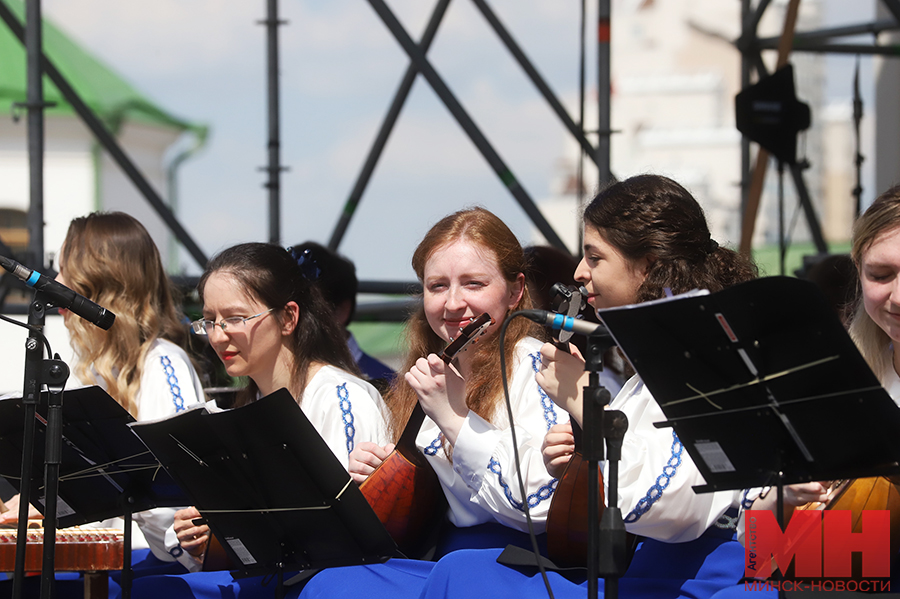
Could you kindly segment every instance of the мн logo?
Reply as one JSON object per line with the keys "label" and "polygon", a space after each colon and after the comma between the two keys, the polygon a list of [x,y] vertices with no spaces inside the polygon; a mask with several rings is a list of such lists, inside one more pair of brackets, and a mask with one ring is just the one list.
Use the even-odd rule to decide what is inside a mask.
{"label": "\u043c\u043d logo", "polygon": [[[793,561],[793,580],[820,579],[815,586],[819,586],[823,579],[852,579],[858,582],[862,579],[887,579],[890,575],[890,512],[886,510],[867,510],[861,512],[861,527],[854,533],[851,510],[820,510],[794,511],[785,531],[781,530],[773,513],[766,510],[750,510],[745,513],[745,578],[768,579],[776,567],[784,575]],[[853,559],[853,553],[858,553],[862,558]]]}

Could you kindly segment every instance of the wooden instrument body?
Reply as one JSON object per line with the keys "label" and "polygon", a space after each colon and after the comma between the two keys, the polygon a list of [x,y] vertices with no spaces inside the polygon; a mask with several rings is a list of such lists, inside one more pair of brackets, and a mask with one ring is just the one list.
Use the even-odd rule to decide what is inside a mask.
{"label": "wooden instrument body", "polygon": [[232,570],[235,570],[239,567],[233,562],[219,539],[210,531],[209,536],[209,540],[203,556],[202,572],[206,572]]}
{"label": "wooden instrument body", "polygon": [[[562,475],[559,479],[548,513],[546,527],[548,556],[557,565],[567,567],[582,567],[586,565],[588,538],[588,462],[581,453],[581,430],[576,423],[572,422],[576,448]],[[605,508],[605,497],[602,473],[598,471],[599,491],[598,523]]]}
{"label": "wooden instrument body", "polygon": [[900,549],[900,481],[895,482],[884,476],[834,481],[827,503],[811,503],[794,509],[799,510],[823,509],[828,510],[851,510],[852,532],[857,533],[862,531],[862,513],[866,510],[890,510],[891,544],[891,551],[895,553]]}
{"label": "wooden instrument body", "polygon": [[[547,515],[547,549],[549,558],[558,566],[571,567],[584,567],[586,563],[588,539],[588,463],[579,452],[572,456],[563,475],[559,480]],[[600,504],[598,508],[598,523],[605,508],[605,499],[602,481],[600,487]]]}
{"label": "wooden instrument body", "polygon": [[[409,556],[416,555],[422,551],[436,524],[440,522],[446,512],[447,502],[436,474],[416,447],[413,443],[400,441],[395,449],[360,486],[361,491],[400,549]],[[418,431],[424,419],[424,410],[417,404],[405,431]]]}
{"label": "wooden instrument body", "polygon": [[[862,513],[867,510],[890,510],[890,524],[891,554],[896,554],[900,549],[900,481],[894,481],[887,476],[873,477],[835,481],[830,485],[829,498],[825,503],[814,502],[788,510],[788,519],[793,511],[820,510],[847,510],[851,512],[851,529],[854,534],[862,531]],[[862,580],[860,554],[854,553],[853,558],[851,579]],[[785,573],[785,578],[792,580],[794,567],[792,563]]]}
{"label": "wooden instrument body", "polygon": [[[399,548],[409,557],[419,556],[428,549],[427,543],[446,512],[447,502],[438,477],[416,445],[416,437],[424,422],[425,414],[421,404],[417,403],[394,450],[367,478],[360,486],[361,491]],[[493,321],[489,314],[484,313],[460,330],[460,335],[449,344],[441,354],[442,360],[447,364],[484,334]]]}
{"label": "wooden instrument body", "polygon": [[[562,475],[559,479],[548,512],[546,526],[548,556],[557,565],[567,567],[586,567],[588,539],[588,483],[589,473],[588,462],[582,454],[582,430],[576,422],[570,421],[575,441],[575,450]],[[560,301],[555,311],[574,318],[585,306],[585,300],[580,288],[567,288],[559,283],[552,289]],[[599,499],[597,519],[598,524],[605,509],[605,495],[602,474],[598,469]],[[571,333],[564,336],[561,332],[558,338],[554,338],[554,344],[563,351],[569,352],[568,341]]]}

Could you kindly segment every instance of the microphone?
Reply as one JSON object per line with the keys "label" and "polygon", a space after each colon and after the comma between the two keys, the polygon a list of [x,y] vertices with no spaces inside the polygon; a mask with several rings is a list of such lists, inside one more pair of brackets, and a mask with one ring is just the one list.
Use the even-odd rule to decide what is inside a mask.
{"label": "microphone", "polygon": [[112,326],[116,315],[58,282],[9,258],[0,255],[0,265],[21,280],[28,286],[44,293],[48,298],[51,305],[63,309],[67,309],[104,330],[108,330]]}
{"label": "microphone", "polygon": [[523,310],[516,313],[533,321],[556,330],[569,331],[573,333],[588,336],[603,336],[610,337],[610,334],[604,325],[588,322],[553,312],[542,310]]}

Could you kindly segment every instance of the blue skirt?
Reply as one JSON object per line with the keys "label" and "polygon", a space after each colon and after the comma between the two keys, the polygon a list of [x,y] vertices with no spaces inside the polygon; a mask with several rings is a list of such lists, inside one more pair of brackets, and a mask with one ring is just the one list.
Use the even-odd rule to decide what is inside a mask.
{"label": "blue skirt", "polygon": [[[439,562],[398,559],[393,559],[383,564],[329,569],[319,573],[309,581],[299,595],[300,599],[357,599],[362,596],[368,599],[418,599],[432,572]],[[462,550],[498,551],[510,544],[531,549],[531,543],[528,535],[496,523],[490,523],[467,528],[458,528],[450,525],[444,530],[436,551],[436,557],[454,555]],[[538,535],[539,549],[545,552],[545,535]]]}
{"label": "blue skirt", "polygon": [[216,572],[202,572],[180,575],[167,575],[146,577],[134,581],[131,595],[132,599],[144,598],[149,599],[163,598],[168,599],[224,599],[270,598],[275,596],[275,580],[271,577],[255,577],[235,580],[229,571],[218,571]]}
{"label": "blue skirt", "polygon": [[[474,596],[516,599],[529,596],[547,596],[543,580],[536,568],[514,568],[499,564],[495,561],[503,549],[496,547],[488,549],[458,549],[447,554],[436,563],[393,560],[381,565],[334,569],[321,572],[313,578],[299,595],[300,599],[356,599],[361,596],[374,599],[468,599]],[[620,581],[619,589],[621,597],[636,597],[658,599],[708,599],[719,590],[734,585],[742,576],[744,564],[744,550],[733,534],[711,528],[701,537],[688,543],[670,544],[648,539],[639,544],[627,573]],[[587,592],[586,571],[569,571],[564,573],[548,572],[550,584],[556,597],[582,599]],[[599,584],[602,592],[603,580]]]}
{"label": "blue skirt", "polygon": [[[708,531],[702,537],[687,543],[669,544],[650,539],[643,540],[638,546],[628,571],[619,581],[620,597],[639,597],[643,599],[708,599],[719,590],[734,585],[743,573],[744,549],[733,536],[726,538],[718,531]],[[460,599],[476,596],[516,599],[528,596],[547,596],[544,580],[536,568],[513,568],[496,563],[500,550],[464,551],[454,552],[440,560],[433,569],[420,595],[424,599]],[[547,578],[556,598],[582,599],[587,593],[586,573],[582,571],[561,573],[550,571]],[[601,579],[598,584],[602,594],[605,582]]]}
{"label": "blue skirt", "polygon": [[[393,559],[383,564],[326,569],[303,584],[285,588],[285,597],[292,599],[419,599],[468,599],[474,595],[518,599],[524,596],[546,596],[541,575],[533,568],[516,569],[496,563],[496,558],[508,543],[531,549],[528,536],[499,525],[484,525],[468,529],[455,529],[443,539],[438,555],[444,554],[438,562]],[[620,596],[656,599],[708,599],[718,591],[735,585],[743,574],[744,550],[731,534],[712,528],[698,539],[687,543],[670,544],[648,539],[640,543],[627,573],[620,581]],[[253,599],[274,596],[275,581],[270,578],[233,579],[229,572],[211,572],[176,576],[154,576],[136,579],[132,595],[136,599],[163,597],[167,599]],[[555,597],[578,599],[585,597],[587,586],[584,570],[572,574],[548,573]]]}
{"label": "blue skirt", "polygon": [[[304,583],[285,587],[285,597],[293,599],[300,597],[345,597],[357,599],[362,595],[368,599],[392,599],[417,598],[436,562],[401,559],[393,559],[383,564],[331,568],[320,572]],[[201,572],[177,576],[157,576],[145,577],[135,581],[132,591],[132,599],[155,599],[162,596],[168,599],[254,599],[274,596],[276,582],[271,576],[234,579],[229,572]],[[528,535],[498,524],[486,524],[469,528],[447,527],[435,552],[438,557],[462,548],[500,548],[510,544],[531,548]],[[544,546],[543,535],[539,535],[540,547]]]}
{"label": "blue skirt", "polygon": [[[186,573],[185,568],[177,562],[165,562],[158,559],[147,549],[141,549],[132,551],[132,559],[133,581],[141,577],[168,574],[174,575]],[[56,572],[55,577],[56,595],[57,599],[82,599],[84,590],[84,575],[77,572]],[[23,597],[38,597],[40,592],[40,575],[26,576],[23,585]],[[121,593],[120,581],[121,577],[121,571],[110,571],[109,576],[109,598],[119,597]],[[0,599],[11,597],[12,591],[12,573],[9,573],[9,580],[0,580]]]}

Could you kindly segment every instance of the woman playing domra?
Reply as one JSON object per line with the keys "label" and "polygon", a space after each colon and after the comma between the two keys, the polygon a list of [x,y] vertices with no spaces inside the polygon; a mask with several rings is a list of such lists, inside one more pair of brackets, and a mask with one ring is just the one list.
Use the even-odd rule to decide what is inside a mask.
{"label": "woman playing domra", "polygon": [[[900,404],[900,304],[900,184],[882,193],[854,224],[852,237],[851,258],[857,270],[859,295],[849,328],[849,332],[861,354],[895,403]],[[826,482],[808,482],[784,486],[784,505],[789,518],[795,507],[816,502],[824,503],[830,500]],[[757,489],[746,490],[742,503],[746,509],[777,511],[777,494],[774,489]],[[743,591],[743,586],[724,590],[717,597],[724,598]],[[892,557],[892,578],[897,579],[897,555]],[[744,533],[742,517],[740,533]]]}
{"label": "woman playing domra", "polygon": [[[510,542],[528,547],[526,520],[516,482],[516,468],[499,372],[499,327],[508,312],[531,307],[524,276],[526,266],[522,249],[512,232],[494,215],[480,207],[451,214],[432,227],[414,253],[412,265],[423,286],[423,307],[407,322],[408,358],[389,396],[395,439],[401,432],[416,402],[420,402],[427,416],[415,442],[437,474],[449,504],[448,520],[436,550],[437,557],[462,547],[504,547]],[[542,533],[553,482],[543,463],[539,445],[548,428],[566,416],[555,408],[533,379],[540,364],[540,341],[530,335],[541,333],[526,319],[516,319],[508,327],[505,342],[507,372],[526,493],[537,532]],[[307,585],[300,597],[337,597],[363,594],[368,597],[416,597],[433,562],[394,559],[385,564],[326,570],[316,575]],[[437,356],[463,326],[486,311],[496,323],[449,366]],[[352,457],[351,470],[359,481],[369,475],[389,451],[363,443]]]}
{"label": "woman playing domra", "polygon": [[[683,597],[704,598],[741,578],[744,550],[734,538],[733,518],[726,513],[737,514],[738,492],[695,494],[691,486],[705,482],[672,429],[658,429],[652,425],[666,418],[638,375],[631,378],[609,405],[628,417],[619,470],[619,506],[625,516],[625,530],[643,537],[619,586],[622,597]],[[665,176],[641,175],[613,184],[595,197],[584,212],[584,256],[574,276],[589,291],[588,303],[598,310],[662,298],[668,291],[677,294],[701,287],[714,292],[754,277],[757,271],[751,263],[712,240],[701,208],[687,190]],[[460,551],[443,558],[429,575],[422,598],[462,598],[479,593],[493,597],[515,597],[545,595],[544,583],[535,569],[515,569],[495,563],[499,550]],[[544,366],[536,378],[548,395],[580,424],[582,417],[582,389],[586,383],[583,359],[547,343],[541,349]],[[559,476],[575,449],[570,424],[554,426],[544,440],[544,457],[551,473]],[[583,574],[548,573],[555,597],[583,597],[588,585]]]}

